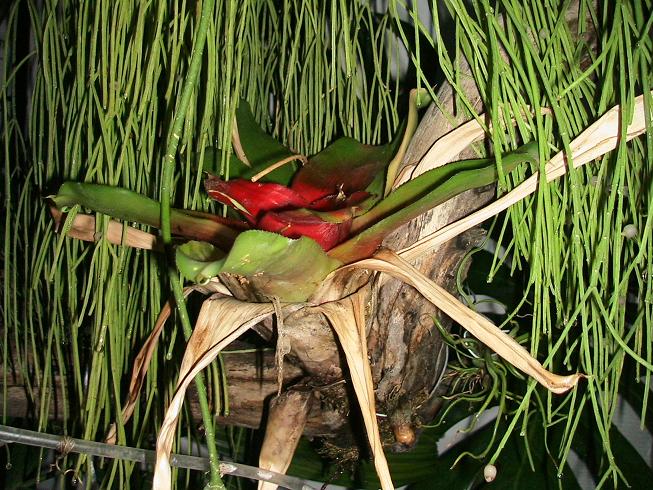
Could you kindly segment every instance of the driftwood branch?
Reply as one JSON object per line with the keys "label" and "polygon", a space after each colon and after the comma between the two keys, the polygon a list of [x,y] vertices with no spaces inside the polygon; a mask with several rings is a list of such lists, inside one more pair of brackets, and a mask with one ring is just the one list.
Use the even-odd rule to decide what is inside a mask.
{"label": "driftwood branch", "polygon": [[[224,360],[229,393],[229,416],[218,416],[219,423],[251,428],[260,428],[267,403],[277,392],[277,375],[274,352],[270,351],[244,352],[225,353]],[[42,386],[31,385],[31,393],[22,377],[16,373],[7,373],[7,386],[2,388],[3,373],[0,365],[0,389],[6,388],[7,404],[0,404],[0,416],[11,418],[30,418],[38,413],[38,404],[44,400]],[[335,427],[341,426],[344,422],[346,414],[333,408],[314,403],[306,424],[305,435],[312,437],[332,434]],[[48,389],[51,394],[47,412],[49,420],[62,420],[67,399],[63,394],[61,378],[54,376]],[[286,384],[292,384],[303,376],[303,371],[292,363],[284,363],[284,379]],[[193,420],[201,421],[201,415],[195,390],[190,388],[187,399]]]}

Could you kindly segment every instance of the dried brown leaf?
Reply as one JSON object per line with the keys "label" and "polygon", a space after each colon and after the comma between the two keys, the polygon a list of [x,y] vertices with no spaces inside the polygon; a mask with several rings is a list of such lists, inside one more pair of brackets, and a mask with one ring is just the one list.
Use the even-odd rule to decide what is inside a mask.
{"label": "dried brown leaf", "polygon": [[[156,348],[164,326],[172,311],[174,304],[174,300],[169,300],[163,307],[159,315],[152,331],[144,343],[133,363],[132,372],[127,398],[123,406],[121,419],[121,423],[124,425],[128,422],[132,415],[140,393],[146,375],[148,371],[151,359]],[[198,291],[204,294],[219,293],[229,295],[228,290],[220,283],[215,279],[204,285],[197,285],[185,288],[183,292],[185,298],[194,291]],[[104,441],[109,444],[116,444],[117,429],[116,423],[111,423]]]}
{"label": "dried brown leaf", "polygon": [[392,251],[383,249],[372,258],[359,261],[351,266],[371,269],[387,273],[413,286],[429,301],[462,326],[478,339],[511,364],[540,383],[554,393],[563,393],[575,386],[583,375],[577,374],[562,376],[554,374],[545,369],[528,351],[507,334],[501,330],[486,318],[465,306],[443,288],[426,277],[411,265]]}
{"label": "dried brown leaf", "polygon": [[[104,235],[106,240],[114,244],[149,250],[159,250],[162,248],[160,243],[155,235],[137,229],[114,220],[110,220],[107,225]],[[77,214],[73,220],[72,227],[66,235],[81,240],[94,242],[98,241],[102,238],[103,233],[96,230],[96,221],[94,216],[83,214]],[[59,230],[62,224],[63,213],[55,207],[50,207],[50,211],[55,223],[56,230]]]}
{"label": "dried brown leaf", "polygon": [[[308,415],[313,399],[312,391],[288,391],[271,400],[265,435],[259,456],[259,468],[285,474],[291,462],[307,421]],[[259,481],[258,490],[276,490],[278,486],[269,482]]]}
{"label": "dried brown leaf", "polygon": [[237,118],[234,116],[232,123],[232,147],[238,158],[247,166],[252,167],[245,153],[240,139],[240,135],[237,122]]}
{"label": "dried brown leaf", "polygon": [[368,292],[365,288],[354,294],[346,297],[341,300],[323,304],[315,309],[322,311],[334,328],[344,352],[350,373],[352,384],[360,406],[377,473],[383,490],[389,490],[394,488],[387,462],[383,450],[376,415],[374,388],[367,352],[365,325],[365,304]]}
{"label": "dried brown leaf", "polygon": [[[249,303],[220,295],[214,295],[203,303],[192,335],[188,342],[185,354],[181,365],[179,377],[175,394],[167,410],[157,441],[155,472],[154,476],[153,487],[162,490],[168,490],[171,485],[171,474],[169,458],[175,434],[175,429],[186,391],[188,386],[197,374],[214,360],[222,349],[248,329],[273,313],[274,309],[272,303]],[[297,309],[304,305],[299,304],[286,306],[286,309]]]}

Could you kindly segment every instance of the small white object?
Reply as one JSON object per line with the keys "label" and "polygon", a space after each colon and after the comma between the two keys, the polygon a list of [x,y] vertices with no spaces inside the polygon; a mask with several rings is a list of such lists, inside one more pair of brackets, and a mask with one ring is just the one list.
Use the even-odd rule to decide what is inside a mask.
{"label": "small white object", "polygon": [[636,237],[638,234],[638,230],[636,226],[632,224],[625,225],[622,231],[622,236],[628,239],[632,239]]}
{"label": "small white object", "polygon": [[227,463],[221,463],[220,466],[220,472],[222,477],[226,474],[230,474],[236,471],[238,469],[235,465]]}
{"label": "small white object", "polygon": [[497,473],[497,467],[491,464],[487,464],[484,468],[483,472],[485,481],[487,482],[491,482],[495,480]]}

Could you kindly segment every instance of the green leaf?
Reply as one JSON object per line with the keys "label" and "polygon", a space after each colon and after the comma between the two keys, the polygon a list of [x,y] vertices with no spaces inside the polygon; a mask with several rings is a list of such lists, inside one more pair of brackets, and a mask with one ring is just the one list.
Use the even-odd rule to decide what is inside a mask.
{"label": "green leaf", "polygon": [[285,302],[301,302],[306,300],[315,290],[329,273],[339,267],[341,263],[327,256],[316,242],[308,238],[290,239],[277,234],[255,230],[242,233],[236,240],[227,257],[209,243],[192,241],[177,248],[176,255],[177,267],[187,279],[197,282],[201,282],[222,273],[233,274],[248,281],[259,296],[265,298],[275,297]]}
{"label": "green leaf", "polygon": [[[65,182],[59,189],[57,195],[48,197],[57,208],[64,211],[77,204],[89,209],[118,219],[136,222],[156,227],[160,227],[160,206],[159,202],[129,190],[105,185],[73,182]],[[224,250],[229,249],[239,232],[220,222],[220,218],[197,212],[171,209],[170,221],[173,233],[183,237],[212,243]]]}
{"label": "green leaf", "polygon": [[176,252],[176,263],[177,267],[184,277],[194,282],[199,283],[216,276],[220,271],[224,262],[224,253],[209,243],[196,241],[190,241],[177,247]]}
{"label": "green leaf", "polygon": [[[367,213],[355,219],[352,225],[352,238],[329,251],[329,255],[345,263],[350,263],[372,255],[387,235],[412,219],[459,194],[467,190],[490,184],[497,180],[497,171],[495,161],[491,159],[474,159],[442,166],[427,172],[401,186],[380,202]],[[518,165],[525,162],[537,163],[537,143],[529,143],[502,158],[504,172],[509,172]],[[357,230],[365,230],[357,234]]]}
{"label": "green leaf", "polygon": [[[253,115],[248,101],[241,100],[235,114],[239,140],[248,163],[244,162],[232,153],[229,158],[229,179],[240,178],[249,179],[278,162],[296,157],[296,161],[291,161],[263,176],[259,181],[266,182],[273,182],[288,186],[299,167],[299,160],[306,157],[298,155],[269,135],[260,127]],[[222,158],[222,151],[214,147],[205,148],[205,154],[202,169],[216,175],[220,174],[220,162]]]}
{"label": "green leaf", "polygon": [[224,262],[221,272],[233,274],[246,278],[260,294],[269,298],[276,297],[285,302],[301,302],[307,300],[327,275],[342,264],[338,261],[329,257],[315,241],[309,238],[290,239],[277,234],[263,231],[251,230],[239,235]]}
{"label": "green leaf", "polygon": [[257,167],[264,167],[295,154],[263,130],[253,116],[249,103],[242,98],[236,111],[236,120],[241,144],[246,156],[252,168]]}

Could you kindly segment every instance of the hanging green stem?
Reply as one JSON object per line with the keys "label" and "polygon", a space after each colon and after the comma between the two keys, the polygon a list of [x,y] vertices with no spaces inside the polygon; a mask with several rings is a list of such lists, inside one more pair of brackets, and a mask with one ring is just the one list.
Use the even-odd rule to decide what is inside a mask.
{"label": "hanging green stem", "polygon": [[[207,488],[216,489],[223,489],[225,488],[220,476],[220,467],[219,456],[215,440],[215,434],[213,422],[208,400],[206,386],[202,375],[200,374],[195,379],[199,403],[204,425],[207,447],[209,454],[210,484]],[[178,312],[182,325],[184,333],[184,337],[187,341],[192,333],[192,329],[185,304],[182,286],[179,279],[178,273],[172,265],[169,269],[169,274],[175,300],[178,307]]]}
{"label": "hanging green stem", "polygon": [[175,165],[175,159],[184,122],[194,87],[199,75],[206,38],[209,20],[213,16],[214,0],[205,0],[203,4],[196,37],[192,52],[189,68],[183,86],[182,93],[174,119],[163,164],[163,169],[161,193],[161,231],[165,244],[171,243],[170,212],[171,190],[173,185],[173,177]]}
{"label": "hanging green stem", "polygon": [[[166,154],[164,158],[161,193],[161,229],[164,243],[168,246],[171,242],[170,205],[176,154],[180,137],[193,89],[197,81],[200,71],[203,52],[205,46],[209,20],[213,16],[214,0],[204,0],[188,72],[183,86],[181,98],[178,105],[168,143]],[[202,376],[195,379],[206,436],[206,442],[209,453],[210,465],[210,488],[221,489],[225,488],[219,473],[219,463],[212,418],[208,403],[205,385]],[[170,280],[186,340],[190,337],[192,330],[188,316],[178,275],[174,265],[170,265],[169,274]]]}

